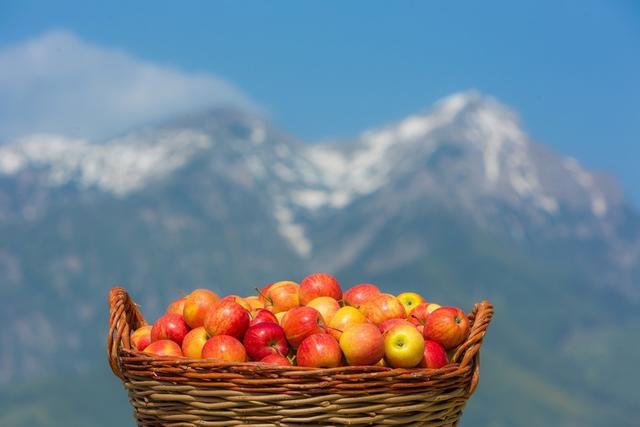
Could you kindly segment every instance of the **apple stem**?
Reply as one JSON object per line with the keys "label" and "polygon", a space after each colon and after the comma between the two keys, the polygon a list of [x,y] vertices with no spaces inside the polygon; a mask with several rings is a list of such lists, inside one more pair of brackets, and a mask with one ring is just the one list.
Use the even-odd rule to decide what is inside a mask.
{"label": "apple stem", "polygon": [[327,329],[331,329],[337,331],[341,333],[343,333],[343,331],[339,329],[333,327],[327,326],[326,327]]}
{"label": "apple stem", "polygon": [[264,295],[260,289],[256,287],[255,289],[259,295],[263,297],[269,304],[273,305],[273,303],[272,299]]}

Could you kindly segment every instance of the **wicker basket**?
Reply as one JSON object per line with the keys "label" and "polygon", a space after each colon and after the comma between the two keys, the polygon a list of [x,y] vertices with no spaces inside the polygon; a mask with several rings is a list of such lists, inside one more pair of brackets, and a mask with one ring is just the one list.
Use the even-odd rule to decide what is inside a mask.
{"label": "wicker basket", "polygon": [[151,356],[131,349],[130,332],[147,323],[124,288],[113,288],[109,294],[110,316],[107,350],[110,366],[126,387],[139,426],[244,426],[377,425],[458,426],[464,405],[477,386],[479,375],[479,350],[494,310],[488,301],[476,304],[470,316],[471,334],[453,356],[450,364],[440,369],[394,369],[376,366],[360,367],[341,367],[328,369],[289,367],[251,363],[232,364],[213,361]]}

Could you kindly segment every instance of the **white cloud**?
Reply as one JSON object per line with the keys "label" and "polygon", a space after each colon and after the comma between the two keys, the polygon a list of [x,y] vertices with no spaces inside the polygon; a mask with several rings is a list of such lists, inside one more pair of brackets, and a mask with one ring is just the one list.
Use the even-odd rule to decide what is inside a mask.
{"label": "white cloud", "polygon": [[252,110],[258,109],[247,97],[229,83],[213,75],[204,73],[190,73],[138,59],[122,51],[89,43],[64,30],[54,30],[34,39],[0,50],[0,142],[6,142],[19,136],[39,132],[56,133],[74,137],[105,138],[134,126],[189,112],[220,105]]}

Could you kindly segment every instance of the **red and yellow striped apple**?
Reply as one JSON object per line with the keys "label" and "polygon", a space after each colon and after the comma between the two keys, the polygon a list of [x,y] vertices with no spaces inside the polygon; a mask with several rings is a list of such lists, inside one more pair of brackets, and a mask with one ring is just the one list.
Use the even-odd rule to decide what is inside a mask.
{"label": "red and yellow striped apple", "polygon": [[469,332],[469,323],[467,317],[463,311],[456,307],[440,307],[426,317],[424,327],[423,334],[424,338],[438,342],[446,349],[451,349],[462,343],[466,338]]}
{"label": "red and yellow striped apple", "polygon": [[326,273],[314,273],[304,278],[300,284],[299,298],[301,305],[306,305],[313,299],[324,296],[330,297],[338,301],[342,299],[342,291],[339,283],[335,277]]}
{"label": "red and yellow striped apple", "polygon": [[204,325],[204,320],[207,313],[212,306],[220,299],[218,295],[211,291],[206,289],[197,289],[185,297],[183,312],[184,319],[191,328],[196,328]]}
{"label": "red and yellow striped apple", "polygon": [[296,353],[296,361],[299,366],[322,368],[331,368],[341,366],[342,354],[339,344],[331,335],[324,333],[316,333],[306,337],[300,344]]}
{"label": "red and yellow striped apple", "polygon": [[143,351],[144,353],[153,354],[158,356],[177,357],[182,357],[183,355],[180,346],[175,342],[171,340],[164,339],[155,341],[148,345]]}
{"label": "red and yellow striped apple", "polygon": [[345,304],[356,307],[357,308],[381,293],[380,289],[376,285],[365,283],[356,285],[348,290],[344,293],[343,298]]}
{"label": "red and yellow striped apple", "polygon": [[143,351],[145,347],[151,343],[151,335],[152,325],[145,325],[135,330],[131,335],[130,340],[133,348],[139,351]]}
{"label": "red and yellow striped apple", "polygon": [[443,346],[436,342],[431,340],[425,340],[425,345],[424,349],[423,358],[418,366],[424,368],[428,368],[437,369],[445,366],[448,362],[447,354]]}
{"label": "red and yellow striped apple", "polygon": [[244,347],[240,341],[233,336],[225,335],[216,335],[207,340],[202,350],[202,359],[217,359],[226,362],[231,362],[242,363],[247,361],[247,355]]}
{"label": "red and yellow striped apple", "polygon": [[390,294],[382,293],[372,298],[372,299],[360,306],[360,309],[370,322],[379,325],[386,320],[396,318],[406,318],[406,312],[404,307],[396,297]]}
{"label": "red and yellow striped apple", "polygon": [[291,309],[283,319],[283,327],[287,341],[294,349],[298,347],[305,338],[313,334],[325,332],[325,325],[321,315],[316,309],[310,307],[302,306]]}
{"label": "red and yellow striped apple", "polygon": [[327,328],[327,332],[337,340],[339,340],[344,330],[346,330],[351,325],[368,322],[365,316],[357,308],[350,306],[346,306],[340,308],[334,315]]}
{"label": "red and yellow striped apple", "polygon": [[160,340],[172,340],[180,346],[184,338],[189,331],[189,327],[181,315],[173,314],[165,314],[156,321],[153,326],[151,332],[151,341],[154,342]]}
{"label": "red and yellow striped apple", "polygon": [[211,306],[204,319],[204,327],[210,336],[223,335],[230,335],[241,340],[250,323],[250,319],[248,311],[240,305],[231,299],[222,299]]}
{"label": "red and yellow striped apple", "polygon": [[348,364],[354,366],[375,365],[385,355],[384,339],[378,327],[370,323],[358,323],[350,326],[345,329],[340,337],[339,344]]}
{"label": "red and yellow striped apple", "polygon": [[186,357],[194,359],[198,359],[202,358],[202,350],[206,341],[210,338],[204,327],[199,327],[192,330],[185,336],[181,346],[183,355]]}
{"label": "red and yellow striped apple", "polygon": [[337,300],[331,297],[325,296],[315,298],[308,303],[307,302],[306,306],[314,308],[319,311],[323,318],[325,324],[329,324],[336,312],[340,309],[340,305]]}

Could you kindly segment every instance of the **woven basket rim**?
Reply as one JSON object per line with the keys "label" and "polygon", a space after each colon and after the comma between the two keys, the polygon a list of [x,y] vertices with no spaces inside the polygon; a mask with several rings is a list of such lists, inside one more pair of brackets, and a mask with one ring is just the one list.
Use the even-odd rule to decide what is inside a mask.
{"label": "woven basket rim", "polygon": [[486,300],[476,304],[472,312],[467,314],[471,324],[470,332],[465,341],[457,349],[448,364],[441,368],[394,368],[382,366],[342,366],[334,368],[323,368],[270,365],[257,362],[229,363],[213,359],[192,359],[184,357],[158,356],[138,351],[133,348],[130,341],[130,333],[139,327],[148,324],[142,315],[137,304],[133,301],[124,287],[113,287],[109,294],[110,318],[107,340],[107,356],[114,374],[124,381],[123,361],[144,361],[152,370],[154,366],[165,368],[170,366],[187,370],[200,370],[209,368],[213,370],[222,371],[230,370],[249,375],[253,372],[268,372],[273,375],[286,377],[299,375],[306,376],[349,378],[361,375],[372,375],[378,374],[397,378],[419,378],[452,377],[466,375],[472,370],[472,380],[468,390],[468,395],[472,394],[476,387],[479,377],[479,351],[488,326],[493,316],[493,306]]}

